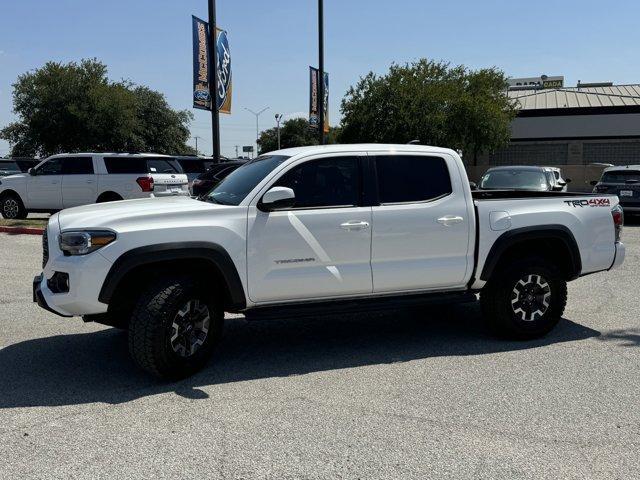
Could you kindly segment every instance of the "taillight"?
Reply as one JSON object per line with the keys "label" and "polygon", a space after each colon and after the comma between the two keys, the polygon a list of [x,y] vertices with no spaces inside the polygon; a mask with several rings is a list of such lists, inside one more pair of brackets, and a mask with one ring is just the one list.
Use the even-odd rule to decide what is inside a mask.
{"label": "taillight", "polygon": [[620,205],[616,205],[612,210],[612,214],[615,231],[615,238],[616,242],[620,240],[623,227],[624,223],[624,216],[622,207]]}
{"label": "taillight", "polygon": [[593,193],[603,193],[608,192],[609,188],[608,186],[604,185],[596,185],[593,190]]}
{"label": "taillight", "polygon": [[144,177],[140,177],[136,179],[136,181],[141,188],[143,192],[152,192],[154,188],[154,181],[152,177],[148,176]]}

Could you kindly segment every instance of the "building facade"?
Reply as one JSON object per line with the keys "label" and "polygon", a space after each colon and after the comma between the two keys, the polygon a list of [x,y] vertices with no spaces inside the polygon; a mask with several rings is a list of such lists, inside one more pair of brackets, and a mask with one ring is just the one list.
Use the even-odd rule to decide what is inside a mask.
{"label": "building facade", "polygon": [[549,88],[520,86],[510,89],[508,93],[518,107],[518,114],[512,125],[511,143],[505,148],[479,157],[478,166],[501,165],[587,165],[601,163],[619,165],[640,164],[640,85],[583,84],[576,87]]}

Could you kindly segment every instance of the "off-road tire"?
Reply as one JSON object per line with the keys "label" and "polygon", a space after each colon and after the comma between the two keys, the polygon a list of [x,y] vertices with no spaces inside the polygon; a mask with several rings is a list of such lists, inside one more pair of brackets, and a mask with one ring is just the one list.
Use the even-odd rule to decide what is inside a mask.
{"label": "off-road tire", "polygon": [[[539,257],[528,257],[513,262],[505,266],[495,273],[483,289],[480,296],[482,310],[485,321],[494,334],[511,339],[526,340],[542,337],[552,330],[557,324],[563,315],[567,300],[567,285],[566,280],[558,268],[546,259]],[[514,310],[517,306],[512,306],[512,302],[517,299],[518,295],[514,290],[521,279],[526,279],[531,275],[548,285],[550,296],[547,301],[548,306],[542,315],[538,315],[532,320],[526,321],[521,318],[525,314],[521,312],[516,314]]]}
{"label": "off-road tire", "polygon": [[0,213],[4,219],[26,219],[28,212],[25,208],[23,203],[19,196],[13,193],[7,193],[0,197]]}
{"label": "off-road tire", "polygon": [[[176,380],[189,376],[203,367],[211,357],[214,347],[221,337],[224,318],[224,313],[219,303],[202,289],[195,280],[187,276],[171,277],[167,276],[157,280],[144,291],[136,303],[129,324],[129,351],[136,364],[148,372],[160,378],[168,380]],[[181,306],[191,299],[195,299],[206,304],[210,314],[210,327],[205,342],[189,357],[182,357],[175,352],[171,345],[171,326]]]}

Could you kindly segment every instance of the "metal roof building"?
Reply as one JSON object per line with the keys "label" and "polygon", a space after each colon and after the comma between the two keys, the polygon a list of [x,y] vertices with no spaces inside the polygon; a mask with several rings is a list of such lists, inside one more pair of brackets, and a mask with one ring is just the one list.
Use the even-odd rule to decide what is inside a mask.
{"label": "metal roof building", "polygon": [[610,163],[616,165],[640,163],[640,85],[583,84],[576,87],[544,88],[525,88],[509,89],[508,94],[518,106],[518,114],[511,127],[511,143],[507,148],[479,158],[478,165],[514,165],[523,164],[546,165],[587,165],[593,163]]}

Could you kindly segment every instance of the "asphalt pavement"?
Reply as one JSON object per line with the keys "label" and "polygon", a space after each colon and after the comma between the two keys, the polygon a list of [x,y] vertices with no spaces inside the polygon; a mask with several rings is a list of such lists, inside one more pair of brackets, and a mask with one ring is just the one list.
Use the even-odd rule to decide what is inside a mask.
{"label": "asphalt pavement", "polygon": [[334,479],[338,478],[449,479],[640,479],[640,321],[637,313],[640,296],[640,227],[626,227],[627,260],[620,270],[583,277],[570,284],[565,320],[544,340],[513,342],[495,339],[484,329],[477,304],[397,311],[382,314],[248,322],[242,317],[228,318],[224,341],[208,368],[191,378],[175,384],[157,382],[136,369],[129,359],[125,332],[52,315],[31,303],[31,280],[39,271],[41,259],[40,237],[0,235],[0,478],[123,478]]}

